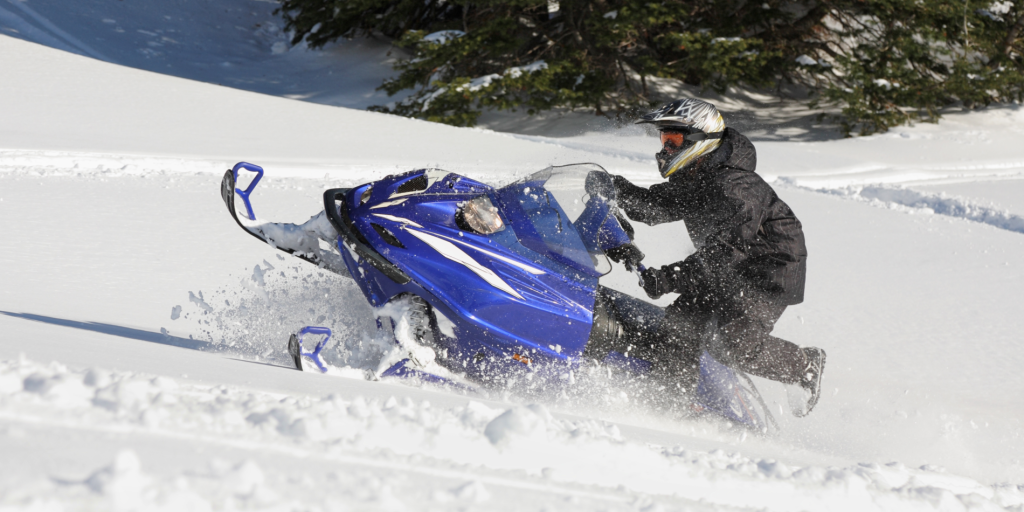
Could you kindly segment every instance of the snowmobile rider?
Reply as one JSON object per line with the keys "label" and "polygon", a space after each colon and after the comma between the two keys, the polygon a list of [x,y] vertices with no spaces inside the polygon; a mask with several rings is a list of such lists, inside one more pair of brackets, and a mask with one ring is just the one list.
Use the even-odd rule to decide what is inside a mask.
{"label": "snowmobile rider", "polygon": [[[660,173],[667,181],[644,189],[619,176],[613,177],[618,206],[629,218],[650,225],[682,220],[697,251],[678,262],[641,272],[643,289],[652,300],[672,292],[680,295],[668,308],[650,347],[638,347],[637,355],[654,363],[656,374],[688,396],[693,396],[698,381],[700,356],[705,349],[722,363],[750,374],[786,384],[793,415],[801,417],[809,413],[819,399],[825,352],[819,348],[801,347],[769,334],[787,306],[803,301],[807,255],[801,223],[773,189],[755,173],[756,153],[753,144],[742,134],[726,125],[716,106],[698,99],[680,99],[645,115],[636,123],[651,123],[658,129],[663,147],[656,157]],[[632,244],[608,251],[611,258],[635,269],[643,255]]]}

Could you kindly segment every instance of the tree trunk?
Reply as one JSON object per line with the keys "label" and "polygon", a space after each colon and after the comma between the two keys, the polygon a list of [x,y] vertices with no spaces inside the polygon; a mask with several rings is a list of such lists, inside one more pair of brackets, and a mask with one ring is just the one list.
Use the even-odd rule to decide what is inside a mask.
{"label": "tree trunk", "polygon": [[1022,13],[1007,35],[1003,45],[1003,53],[1008,59],[1012,51],[1014,42],[1024,27],[1024,13]]}

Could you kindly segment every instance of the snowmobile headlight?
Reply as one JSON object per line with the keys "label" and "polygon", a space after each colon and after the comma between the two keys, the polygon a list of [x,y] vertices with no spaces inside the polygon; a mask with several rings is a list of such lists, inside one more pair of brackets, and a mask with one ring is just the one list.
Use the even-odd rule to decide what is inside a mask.
{"label": "snowmobile headlight", "polygon": [[483,195],[466,202],[460,212],[465,224],[474,231],[481,234],[490,234],[502,231],[505,227],[497,209],[491,202],[487,195]]}
{"label": "snowmobile headlight", "polygon": [[371,195],[372,189],[372,187],[367,187],[367,189],[361,194],[360,199],[360,206],[366,203],[369,199]]}

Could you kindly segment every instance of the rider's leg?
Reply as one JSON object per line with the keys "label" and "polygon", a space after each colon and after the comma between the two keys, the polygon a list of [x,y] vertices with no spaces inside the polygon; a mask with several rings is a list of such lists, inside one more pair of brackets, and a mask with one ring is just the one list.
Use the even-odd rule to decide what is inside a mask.
{"label": "rider's leg", "polygon": [[710,318],[710,313],[693,309],[681,304],[674,303],[667,308],[657,333],[650,346],[639,352],[638,356],[653,363],[652,373],[654,377],[662,381],[665,385],[686,396],[692,396],[696,389],[699,377],[700,356],[703,350],[702,341],[706,336]]}
{"label": "rider's leg", "polygon": [[822,374],[825,362],[825,354],[823,350],[813,347],[800,348],[792,343],[769,334],[786,307],[754,295],[748,295],[733,304],[741,306],[731,315],[723,315],[727,323],[720,326],[715,342],[708,344],[707,348],[718,360],[744,372],[786,384],[787,393],[793,414],[799,417],[806,416],[814,407],[820,396]]}
{"label": "rider's leg", "polygon": [[718,360],[749,374],[788,384],[800,381],[803,372],[807,365],[807,359],[804,352],[795,344],[769,334],[786,307],[761,297],[749,297],[736,301],[723,316],[728,323],[720,324],[716,343],[712,343],[707,346],[710,353]]}

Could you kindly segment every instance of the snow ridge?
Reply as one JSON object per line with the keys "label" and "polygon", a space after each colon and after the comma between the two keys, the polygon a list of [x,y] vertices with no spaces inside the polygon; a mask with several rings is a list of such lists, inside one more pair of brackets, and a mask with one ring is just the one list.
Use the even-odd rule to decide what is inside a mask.
{"label": "snow ridge", "polygon": [[831,188],[813,188],[799,185],[796,180],[789,178],[779,178],[779,182],[804,189],[870,203],[877,206],[893,209],[902,209],[910,213],[943,215],[986,224],[997,228],[1024,234],[1024,217],[1005,210],[981,205],[964,198],[947,196],[945,193],[933,194],[913,190],[902,185],[854,185]]}

